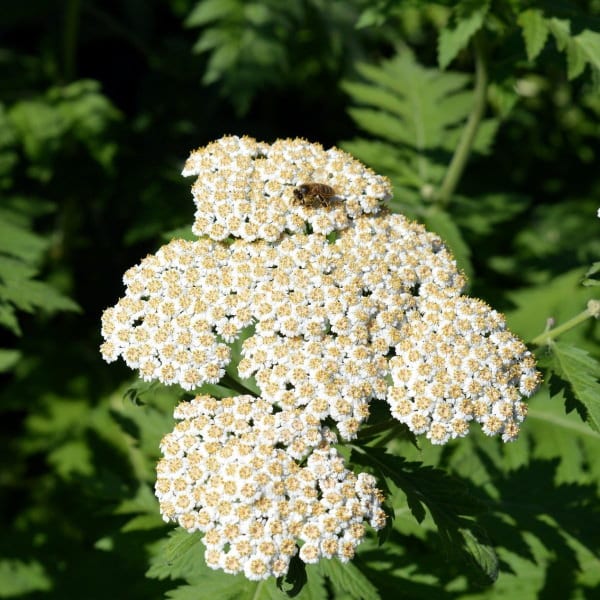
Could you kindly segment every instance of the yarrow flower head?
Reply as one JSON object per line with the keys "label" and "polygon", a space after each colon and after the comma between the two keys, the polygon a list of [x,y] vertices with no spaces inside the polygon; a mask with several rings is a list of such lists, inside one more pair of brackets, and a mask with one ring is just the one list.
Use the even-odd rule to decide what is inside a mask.
{"label": "yarrow flower head", "polygon": [[[391,185],[385,177],[379,176],[346,153],[336,148],[324,150],[322,146],[299,139],[278,140],[271,145],[257,141],[249,137],[226,136],[193,152],[186,163],[182,174],[198,176],[192,190],[197,211],[192,231],[198,235],[205,235],[215,240],[222,240],[230,236],[250,241],[261,239],[275,242],[285,232],[302,232],[309,223],[314,232],[325,234],[348,227],[352,219],[363,213],[378,213],[382,202],[391,198]],[[296,203],[293,190],[306,182],[319,182],[329,186],[336,192],[333,201],[326,211]]]}
{"label": "yarrow flower head", "polygon": [[533,358],[522,342],[507,330],[502,316],[481,301],[466,297],[438,298],[431,296],[425,301],[421,302],[418,309],[409,314],[404,329],[406,336],[395,348],[395,356],[390,359],[390,370],[394,385],[388,389],[388,400],[392,414],[417,434],[425,433],[433,443],[442,444],[450,439],[466,435],[470,421],[474,420],[482,424],[484,432],[489,435],[501,434],[504,441],[514,440],[526,413],[526,405],[520,401],[520,396],[529,396],[537,389],[538,377]]}
{"label": "yarrow flower head", "polygon": [[[284,574],[296,552],[305,563],[334,556],[348,560],[365,534],[364,522],[378,529],[385,519],[372,476],[348,471],[332,444],[356,439],[374,401],[386,401],[393,416],[416,434],[424,434],[434,445],[467,435],[471,422],[478,422],[487,435],[500,435],[505,442],[515,439],[527,410],[522,400],[536,390],[539,380],[532,354],[507,328],[503,317],[482,301],[462,295],[466,281],[441,239],[420,225],[385,209],[384,202],[392,196],[390,183],[342,151],[301,140],[279,140],[270,145],[247,137],[227,136],[191,153],[183,174],[198,176],[192,190],[197,210],[192,231],[201,238],[195,241],[174,240],[124,273],[125,295],[102,317],[102,356],[109,362],[121,357],[144,378],[202,393],[202,385],[223,382],[226,371],[241,385],[260,392],[260,398],[245,396],[217,400],[204,396],[178,406],[175,415],[181,421],[163,441],[156,490],[164,518],[203,532],[209,565],[256,579]],[[307,203],[298,200],[311,182],[325,186],[326,196]],[[241,359],[231,365],[231,346],[241,343]]]}
{"label": "yarrow flower head", "polygon": [[[366,533],[366,523],[378,530],[385,523],[385,515],[381,507],[382,496],[370,474],[362,473],[357,475],[345,468],[342,459],[330,444],[335,439],[328,431],[306,421],[306,413],[272,413],[270,403],[251,396],[239,396],[218,401],[208,396],[199,396],[189,402],[183,402],[174,411],[179,423],[161,442],[163,457],[157,467],[156,492],[164,519],[176,521],[189,532],[202,531],[207,565],[233,574],[242,572],[253,581],[287,573],[291,558],[297,554],[304,563],[313,563],[322,558],[336,557],[343,561],[350,560]],[[279,446],[290,438],[307,437],[315,447],[304,465]]]}

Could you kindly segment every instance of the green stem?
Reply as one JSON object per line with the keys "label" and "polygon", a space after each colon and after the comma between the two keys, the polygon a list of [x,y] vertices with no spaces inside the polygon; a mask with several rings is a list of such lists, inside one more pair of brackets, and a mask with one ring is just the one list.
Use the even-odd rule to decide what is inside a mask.
{"label": "green stem", "polygon": [[448,204],[462,175],[467,163],[477,132],[485,111],[486,103],[488,76],[484,53],[480,39],[476,34],[473,43],[475,62],[475,75],[474,104],[456,149],[437,194],[437,203],[443,206]]}
{"label": "green stem", "polygon": [[563,333],[573,328],[591,317],[599,318],[600,314],[600,301],[596,300],[590,300],[586,309],[577,315],[573,317],[561,325],[548,330],[537,336],[533,339],[531,343],[538,346],[547,345],[554,339]]}
{"label": "green stem", "polygon": [[64,81],[68,83],[74,79],[76,70],[76,51],[79,26],[80,0],[69,0],[66,5],[65,9],[64,26],[63,51],[63,73]]}

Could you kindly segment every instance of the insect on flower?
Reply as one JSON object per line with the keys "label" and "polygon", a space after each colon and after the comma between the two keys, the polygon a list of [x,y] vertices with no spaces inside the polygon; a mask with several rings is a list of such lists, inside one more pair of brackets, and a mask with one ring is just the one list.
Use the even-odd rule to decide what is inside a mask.
{"label": "insect on flower", "polygon": [[328,185],[321,183],[311,182],[309,183],[303,183],[296,187],[293,192],[296,204],[301,204],[305,206],[329,206],[332,197],[336,195],[335,189]]}

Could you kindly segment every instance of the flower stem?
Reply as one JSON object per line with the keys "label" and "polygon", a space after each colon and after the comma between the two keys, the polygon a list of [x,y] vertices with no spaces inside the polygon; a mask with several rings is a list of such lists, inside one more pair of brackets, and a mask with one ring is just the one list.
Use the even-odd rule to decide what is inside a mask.
{"label": "flower stem", "polygon": [[75,78],[76,64],[76,52],[79,27],[80,0],[70,0],[66,3],[64,21],[63,54],[63,77],[65,82],[69,83]]}
{"label": "flower stem", "polygon": [[477,34],[473,40],[475,63],[475,75],[474,104],[468,119],[436,197],[438,204],[444,206],[448,204],[461,177],[465,168],[480,124],[485,111],[488,79],[485,58],[480,38]]}
{"label": "flower stem", "polygon": [[547,345],[554,339],[563,333],[573,328],[591,317],[600,318],[600,300],[590,300],[585,310],[570,319],[561,325],[548,330],[537,336],[530,343],[540,346],[543,345]]}

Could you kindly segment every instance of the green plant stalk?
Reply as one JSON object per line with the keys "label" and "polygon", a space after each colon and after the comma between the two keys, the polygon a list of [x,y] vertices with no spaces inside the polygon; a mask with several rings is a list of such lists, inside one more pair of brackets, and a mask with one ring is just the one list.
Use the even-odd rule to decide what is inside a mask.
{"label": "green plant stalk", "polygon": [[66,83],[73,81],[76,70],[76,51],[79,26],[80,0],[69,0],[66,5],[65,9],[64,24],[63,51],[63,78]]}
{"label": "green plant stalk", "polygon": [[435,199],[438,205],[444,206],[448,204],[462,175],[465,168],[481,121],[485,112],[488,80],[487,69],[484,53],[480,39],[476,34],[473,41],[475,64],[475,75],[474,104],[460,139]]}
{"label": "green plant stalk", "polygon": [[599,311],[600,301],[596,300],[592,300],[588,303],[588,307],[583,311],[562,324],[546,331],[534,338],[531,343],[538,346],[550,344],[549,343],[554,339],[563,333],[573,328],[591,317],[599,318],[600,310]]}

